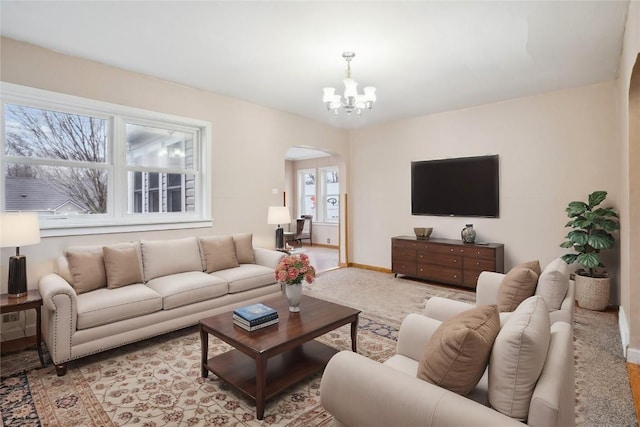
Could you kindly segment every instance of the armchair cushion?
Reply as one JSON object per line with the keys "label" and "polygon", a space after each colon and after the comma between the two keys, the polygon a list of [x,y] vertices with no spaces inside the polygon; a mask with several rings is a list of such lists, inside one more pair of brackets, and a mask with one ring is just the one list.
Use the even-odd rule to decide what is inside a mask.
{"label": "armchair cushion", "polygon": [[511,312],[515,310],[521,302],[534,294],[536,287],[538,276],[534,271],[528,268],[512,268],[504,277],[499,288],[496,300],[499,312]]}
{"label": "armchair cushion", "polygon": [[472,391],[482,376],[486,368],[494,341],[500,329],[500,322],[497,307],[493,305],[477,307],[459,314],[442,323],[433,334],[427,345],[422,358],[419,364],[417,377],[459,394],[465,395]]}
{"label": "armchair cushion", "polygon": [[561,258],[557,258],[545,267],[538,280],[538,284],[536,289],[535,294],[540,296],[544,299],[549,311],[559,310],[568,291],[569,287],[569,274],[568,265]]}
{"label": "armchair cushion", "polygon": [[530,261],[522,263],[514,267],[513,268],[513,269],[518,268],[527,268],[533,270],[538,276],[538,278],[541,274],[542,270],[540,265],[539,260],[532,260],[534,261]]}
{"label": "armchair cushion", "polygon": [[544,365],[550,340],[550,325],[549,314],[543,298],[539,296],[532,296],[521,303],[505,323],[495,339],[489,362],[489,402],[494,409],[510,417],[523,421],[527,419],[529,407],[533,392]]}

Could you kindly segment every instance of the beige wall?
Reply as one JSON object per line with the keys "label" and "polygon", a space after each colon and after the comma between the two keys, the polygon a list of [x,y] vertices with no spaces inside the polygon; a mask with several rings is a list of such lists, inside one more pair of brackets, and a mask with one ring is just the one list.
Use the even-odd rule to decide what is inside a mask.
{"label": "beige wall", "polygon": [[640,193],[640,64],[638,58],[640,51],[640,2],[632,1],[629,8],[619,72],[618,87],[621,143],[619,155],[621,160],[620,200],[621,204],[621,272],[620,325],[623,346],[628,344],[627,359],[635,363],[640,363]]}
{"label": "beige wall", "polygon": [[[274,247],[273,227],[266,224],[267,206],[282,204],[282,193],[285,189],[285,154],[289,147],[302,145],[320,149],[348,158],[348,135],[346,131],[334,128],[291,114],[107,66],[94,62],[68,56],[10,39],[1,38],[0,74],[2,81],[180,116],[204,120],[212,122],[212,165],[211,170],[213,227],[208,229],[56,238],[46,238],[37,246],[25,247],[22,251],[28,258],[29,288],[35,288],[39,277],[53,270],[53,260],[67,246],[73,244],[105,243],[142,238],[160,238],[209,233],[219,234],[245,231],[254,233],[254,241],[257,246]],[[6,292],[7,263],[12,251],[8,248],[0,252],[0,291]],[[273,188],[278,188],[278,194],[273,194]]]}
{"label": "beige wall", "polygon": [[[433,237],[459,239],[464,223],[473,223],[479,241],[505,243],[505,269],[526,260],[537,259],[544,265],[567,251],[559,247],[568,230],[564,228],[567,218],[564,209],[570,200],[583,200],[594,190],[609,191],[608,203],[619,206],[620,161],[615,82],[608,83],[554,92],[461,110],[404,120],[352,132],[350,162],[350,222],[352,250],[351,262],[389,268],[391,263],[390,238],[396,235],[412,235],[414,226],[434,226]],[[414,216],[410,215],[410,161],[481,155],[497,153],[500,157],[500,215],[499,219]],[[619,262],[616,251],[610,251],[604,262],[613,276],[614,287],[611,302],[619,301]]]}

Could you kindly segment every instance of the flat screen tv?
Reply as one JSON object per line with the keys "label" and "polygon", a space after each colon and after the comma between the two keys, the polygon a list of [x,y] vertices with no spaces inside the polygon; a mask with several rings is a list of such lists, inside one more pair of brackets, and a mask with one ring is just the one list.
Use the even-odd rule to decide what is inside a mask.
{"label": "flat screen tv", "polygon": [[419,161],[412,161],[411,166],[411,203],[412,215],[426,215],[480,217],[499,217],[499,160],[498,155]]}

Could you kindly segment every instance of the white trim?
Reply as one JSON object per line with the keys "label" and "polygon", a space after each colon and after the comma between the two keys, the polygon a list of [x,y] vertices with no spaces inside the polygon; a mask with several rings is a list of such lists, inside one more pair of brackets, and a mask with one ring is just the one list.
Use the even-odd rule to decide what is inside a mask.
{"label": "white trim", "polygon": [[629,328],[627,320],[623,306],[621,305],[619,308],[618,320],[621,340],[623,353],[626,358],[627,355],[627,350],[629,343]]}
{"label": "white trim", "polygon": [[[108,213],[92,215],[81,218],[71,216],[41,217],[41,228],[44,236],[93,234],[202,227],[210,227],[212,223],[211,216],[211,155],[212,123],[203,120],[172,115],[55,92],[0,81],[0,104],[8,103],[46,109],[60,109],[72,114],[86,115],[109,120],[109,142],[106,163],[63,162],[53,159],[35,159],[21,158],[17,159],[20,163],[53,165],[60,165],[66,167],[88,167],[96,169],[107,169],[109,173],[109,189],[124,187],[127,181],[126,173],[130,170],[148,169],[127,166],[123,147],[116,147],[115,140],[124,141],[124,126],[128,123],[163,127],[190,132],[197,129],[197,140],[193,144],[199,148],[192,168],[185,172],[195,175],[196,197],[195,211],[170,214],[152,215],[131,215],[127,213],[127,195],[117,191],[108,191]],[[0,148],[4,152],[4,133],[0,137]],[[4,173],[0,173],[0,188],[4,188]],[[4,207],[4,200],[0,200],[0,207]],[[5,157],[5,161],[12,161],[11,157]],[[4,121],[4,111],[0,115]],[[156,168],[150,168],[157,172]]]}
{"label": "white trim", "polygon": [[626,315],[623,307],[620,306],[618,315],[621,340],[623,349],[623,354],[626,359],[628,363],[640,364],[640,348],[629,347],[630,337],[630,333]]}

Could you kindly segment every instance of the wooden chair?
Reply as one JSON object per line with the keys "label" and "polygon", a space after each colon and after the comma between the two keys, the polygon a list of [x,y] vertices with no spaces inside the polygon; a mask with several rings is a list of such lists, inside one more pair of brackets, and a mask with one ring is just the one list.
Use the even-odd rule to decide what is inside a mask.
{"label": "wooden chair", "polygon": [[[296,221],[296,231],[293,233],[285,233],[286,242],[287,241],[297,242],[302,247],[302,240],[308,239],[311,246],[312,246],[312,215],[304,215]],[[308,227],[305,227],[308,222]]]}

